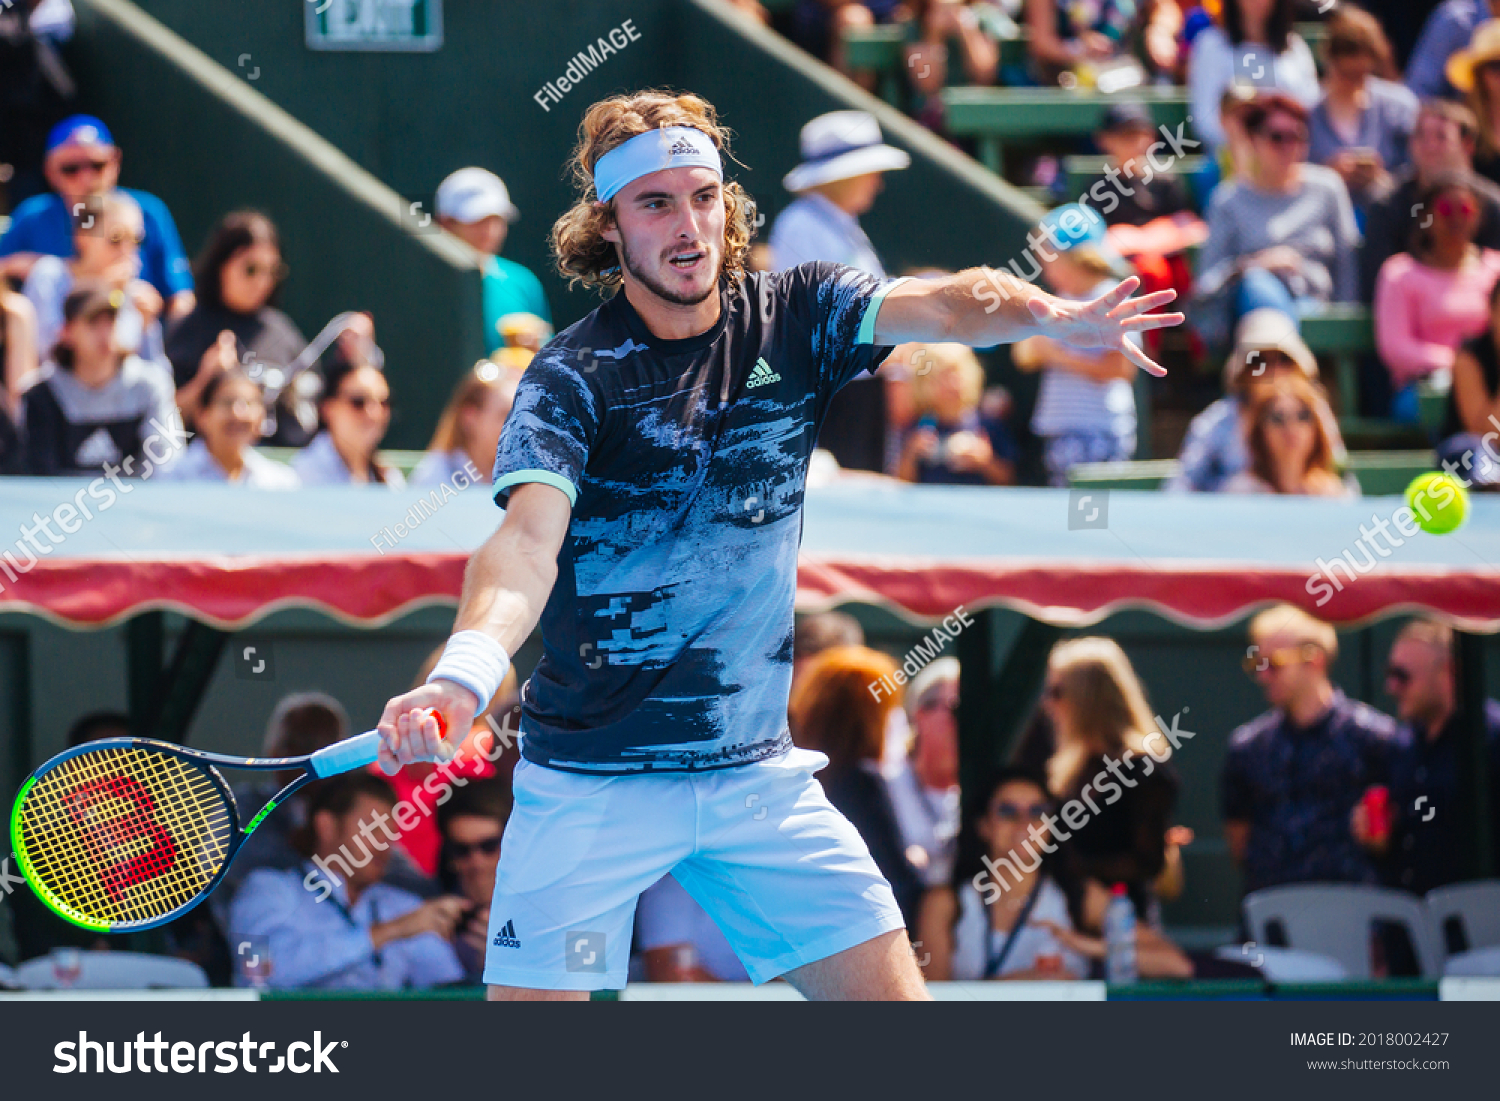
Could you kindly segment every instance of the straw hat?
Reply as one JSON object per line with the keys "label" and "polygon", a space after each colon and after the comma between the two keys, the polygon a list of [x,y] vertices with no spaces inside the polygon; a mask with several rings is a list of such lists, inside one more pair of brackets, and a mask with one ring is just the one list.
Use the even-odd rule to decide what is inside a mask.
{"label": "straw hat", "polygon": [[1447,64],[1446,75],[1450,83],[1457,89],[1467,93],[1475,88],[1477,69],[1488,62],[1500,61],[1500,20],[1490,19],[1479,25],[1474,33],[1469,47],[1452,55]]}

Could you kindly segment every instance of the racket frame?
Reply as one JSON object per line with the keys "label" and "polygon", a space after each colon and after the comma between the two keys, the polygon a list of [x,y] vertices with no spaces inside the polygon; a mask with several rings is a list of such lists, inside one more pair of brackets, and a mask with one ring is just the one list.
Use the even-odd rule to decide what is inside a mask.
{"label": "racket frame", "polygon": [[[312,755],[283,758],[244,758],[219,754],[147,738],[125,737],[95,740],[62,752],[35,769],[22,784],[12,808],[10,827],[11,844],[21,873],[35,894],[55,914],[70,923],[96,932],[121,933],[140,931],[166,925],[196,906],[221,883],[246,839],[272,811],[303,786],[320,776],[312,769]],[[88,920],[65,911],[53,899],[50,889],[37,880],[22,839],[22,807],[33,783],[71,759],[103,749],[128,749],[132,748],[148,750],[187,760],[200,768],[224,798],[232,825],[228,852],[214,876],[196,896],[176,909],[144,921],[114,923]],[[283,787],[245,824],[241,824],[239,809],[231,787],[215,766],[251,771],[286,771],[302,767],[304,773]]]}

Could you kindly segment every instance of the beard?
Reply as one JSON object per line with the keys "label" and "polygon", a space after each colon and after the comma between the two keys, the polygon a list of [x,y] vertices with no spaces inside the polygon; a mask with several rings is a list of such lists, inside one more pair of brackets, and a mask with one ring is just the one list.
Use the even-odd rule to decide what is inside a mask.
{"label": "beard", "polygon": [[718,282],[717,276],[701,293],[694,296],[681,294],[671,290],[650,274],[633,254],[627,242],[621,235],[621,252],[622,266],[632,277],[653,294],[666,301],[680,306],[696,306],[717,290]]}

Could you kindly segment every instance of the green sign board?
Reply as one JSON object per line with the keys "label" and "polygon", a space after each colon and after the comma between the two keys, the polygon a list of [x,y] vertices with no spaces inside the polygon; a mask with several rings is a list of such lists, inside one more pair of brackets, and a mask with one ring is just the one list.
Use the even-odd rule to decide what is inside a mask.
{"label": "green sign board", "polygon": [[389,51],[437,51],[442,45],[441,0],[304,0],[307,46],[316,50]]}

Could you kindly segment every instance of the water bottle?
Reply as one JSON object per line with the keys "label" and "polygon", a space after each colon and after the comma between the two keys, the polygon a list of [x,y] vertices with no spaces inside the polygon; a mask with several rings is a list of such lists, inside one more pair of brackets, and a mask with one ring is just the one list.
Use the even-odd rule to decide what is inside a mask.
{"label": "water bottle", "polygon": [[1115,883],[1112,896],[1104,917],[1104,929],[1106,945],[1106,979],[1109,984],[1134,984],[1137,980],[1136,931],[1136,916],[1134,906],[1123,883]]}

